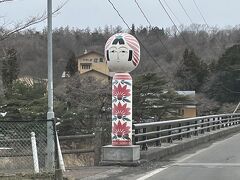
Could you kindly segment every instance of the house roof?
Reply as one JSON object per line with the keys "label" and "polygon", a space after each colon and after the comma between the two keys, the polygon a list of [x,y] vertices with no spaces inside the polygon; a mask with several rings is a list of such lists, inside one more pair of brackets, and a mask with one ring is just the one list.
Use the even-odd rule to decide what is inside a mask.
{"label": "house roof", "polygon": [[195,91],[176,91],[179,95],[188,96],[194,98],[195,96]]}
{"label": "house roof", "polygon": [[77,59],[81,58],[92,53],[97,54],[103,57],[105,56],[103,54],[96,51],[90,51],[77,57]]}
{"label": "house roof", "polygon": [[88,71],[81,74],[82,75],[83,75],[90,72],[96,72],[102,74],[106,76],[111,77],[110,75],[103,73],[94,69],[92,69]]}

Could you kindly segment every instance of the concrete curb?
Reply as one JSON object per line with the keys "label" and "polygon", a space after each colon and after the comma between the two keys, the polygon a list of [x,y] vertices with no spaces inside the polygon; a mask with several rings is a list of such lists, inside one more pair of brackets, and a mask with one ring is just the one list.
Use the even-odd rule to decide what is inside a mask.
{"label": "concrete curb", "polygon": [[189,149],[197,146],[198,145],[203,144],[209,142],[213,140],[216,140],[228,135],[235,133],[240,131],[240,125],[236,125],[236,126],[224,128],[222,129],[209,132],[210,133],[206,132],[205,134],[197,136],[191,136],[194,138],[184,138],[184,140],[180,141],[174,141],[173,144],[170,145],[165,147],[151,147],[146,151],[141,151],[140,156],[141,160],[145,159],[143,160],[149,161],[162,159],[164,157],[178,153],[187,149]]}
{"label": "concrete curb", "polygon": [[141,161],[139,160],[135,161],[128,162],[124,161],[101,161],[100,164],[102,166],[127,166],[132,167],[137,166],[141,164]]}

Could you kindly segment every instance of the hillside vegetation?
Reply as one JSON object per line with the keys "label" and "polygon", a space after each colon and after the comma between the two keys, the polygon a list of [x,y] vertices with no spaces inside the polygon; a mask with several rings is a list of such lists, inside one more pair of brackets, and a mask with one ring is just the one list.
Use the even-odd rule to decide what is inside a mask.
{"label": "hillside vegetation", "polygon": [[[240,100],[240,27],[221,29],[214,28],[210,29],[203,25],[194,24],[188,27],[181,27],[181,34],[177,33],[176,28],[140,27],[136,27],[132,24],[132,29],[130,33],[137,37],[141,43],[141,58],[140,65],[132,73],[134,79],[139,85],[143,76],[148,74],[148,77],[157,77],[164,81],[160,89],[175,90],[194,90],[197,94],[196,98],[198,107],[198,115],[232,112],[237,104]],[[86,85],[76,72],[76,63],[74,59],[86,50],[93,50],[103,53],[105,43],[110,36],[118,32],[128,32],[119,26],[117,27],[106,26],[105,28],[97,28],[93,30],[88,29],[82,29],[58,28],[53,31],[53,52],[54,74],[56,117],[64,119],[78,119],[75,125],[66,120],[68,128],[80,126],[95,126],[95,121],[83,121],[83,119],[99,119],[99,114],[101,114],[101,118],[109,119],[109,113],[102,109],[111,103],[109,99],[111,91],[109,88],[103,87],[95,83],[94,87]],[[46,30],[38,31],[32,29],[28,29],[17,33],[7,39],[0,41],[1,73],[0,85],[1,89],[1,96],[0,100],[2,112],[6,111],[6,104],[10,110],[12,108],[22,115],[12,117],[33,118],[45,118],[46,113],[42,113],[47,109],[46,105],[42,106],[46,101],[46,92],[42,85],[45,83],[42,79],[47,79],[47,37]],[[22,82],[16,81],[19,77],[32,77],[39,80],[31,88]],[[69,71],[72,76],[67,81],[61,78],[62,74],[65,70]],[[33,94],[29,98],[25,91]],[[87,79],[88,83],[95,81]],[[3,33],[7,29],[0,29]],[[155,81],[151,78],[148,82]],[[94,101],[90,100],[95,97]]]}

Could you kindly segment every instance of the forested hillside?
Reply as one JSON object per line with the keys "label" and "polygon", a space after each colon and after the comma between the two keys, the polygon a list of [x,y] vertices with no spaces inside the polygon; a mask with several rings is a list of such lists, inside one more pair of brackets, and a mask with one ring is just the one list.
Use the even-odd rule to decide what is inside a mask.
{"label": "forested hillside", "polygon": [[[87,87],[72,73],[73,77],[66,82],[69,89],[63,87],[63,80],[61,76],[64,70],[70,68],[75,69],[70,65],[75,63],[73,59],[83,53],[86,48],[88,51],[93,50],[103,53],[105,43],[110,36],[118,32],[127,32],[132,34],[140,40],[141,48],[141,58],[140,65],[132,73],[134,79],[139,83],[138,79],[141,75],[152,73],[152,77],[158,77],[165,80],[162,88],[174,90],[195,90],[197,94],[198,115],[218,113],[232,112],[237,104],[240,100],[240,86],[239,82],[240,78],[240,46],[238,45],[240,41],[240,27],[221,29],[214,28],[210,29],[203,25],[194,24],[189,27],[181,27],[181,34],[177,33],[176,28],[140,27],[136,27],[132,24],[132,30],[129,32],[120,27],[115,27],[107,26],[104,28],[98,28],[94,30],[86,29],[79,29],[61,28],[53,30],[53,44],[54,84],[56,95],[56,111],[60,113],[58,117],[70,117],[69,113],[63,114],[64,110],[73,108],[78,109],[80,115],[79,105],[76,101],[76,96],[83,97],[87,97],[82,90],[78,92],[79,87],[85,88],[86,92],[91,92],[92,87]],[[24,91],[23,85],[15,82],[16,77],[30,76],[36,79],[47,79],[47,38],[46,29],[41,32],[32,29],[28,29],[14,34],[6,39],[0,41],[1,73],[1,92],[7,98],[6,88],[10,93],[9,99],[12,93],[19,94],[19,88]],[[97,108],[90,111],[100,112],[105,100],[110,95],[100,89],[101,96],[97,96],[99,104],[94,104]],[[46,102],[46,98],[44,94],[36,97],[40,99],[32,102],[36,107],[34,111],[45,108],[44,106],[38,107],[41,102]],[[33,93],[38,92],[34,89],[39,86],[37,85],[29,89],[25,89]],[[23,96],[16,96],[19,99],[18,104]],[[8,30],[2,29],[0,31],[4,32]],[[8,103],[14,100],[8,99]],[[89,99],[87,99],[83,101],[89,102]],[[3,105],[6,102],[1,100]],[[8,63],[13,61],[13,65]],[[88,98],[92,98],[91,93]],[[29,105],[30,109],[34,107]],[[45,114],[40,116],[44,118]]]}
{"label": "forested hillside", "polygon": [[[194,50],[197,57],[202,61],[208,65],[218,60],[227,48],[232,46],[240,41],[240,31],[238,27],[224,30],[212,29],[211,31],[202,25],[193,25],[189,27],[182,27],[181,34],[178,34],[174,28],[163,29],[156,27],[133,27],[133,32],[147,49],[152,57],[142,48],[141,55],[141,63],[134,73],[157,72],[163,74],[167,73],[168,76],[172,76],[181,63],[184,51],[186,48]],[[103,49],[106,41],[113,33],[127,31],[120,27],[115,27],[107,26],[103,29],[99,28],[92,31],[89,29],[77,29],[63,28],[55,29],[53,33],[54,63],[54,75],[56,80],[59,80],[68,60],[73,52],[77,56],[83,53],[85,49],[90,50],[95,50],[103,53]],[[17,51],[18,59],[20,66],[20,76],[24,75],[28,75],[36,77],[47,78],[47,47],[46,31],[25,30],[5,40],[0,42],[1,49],[6,48],[13,48]],[[153,57],[157,62],[158,66],[153,60]],[[0,51],[1,55],[3,55],[4,51]],[[165,71],[161,71],[162,67]]]}

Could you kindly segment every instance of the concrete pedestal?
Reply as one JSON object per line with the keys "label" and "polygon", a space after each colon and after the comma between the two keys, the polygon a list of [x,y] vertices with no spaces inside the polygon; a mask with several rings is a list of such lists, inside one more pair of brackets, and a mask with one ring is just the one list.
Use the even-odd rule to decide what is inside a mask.
{"label": "concrete pedestal", "polygon": [[141,162],[139,162],[140,158],[140,147],[139,145],[125,146],[116,146],[108,145],[102,147],[102,160],[100,164],[103,165],[133,165],[131,166],[137,165]]}

